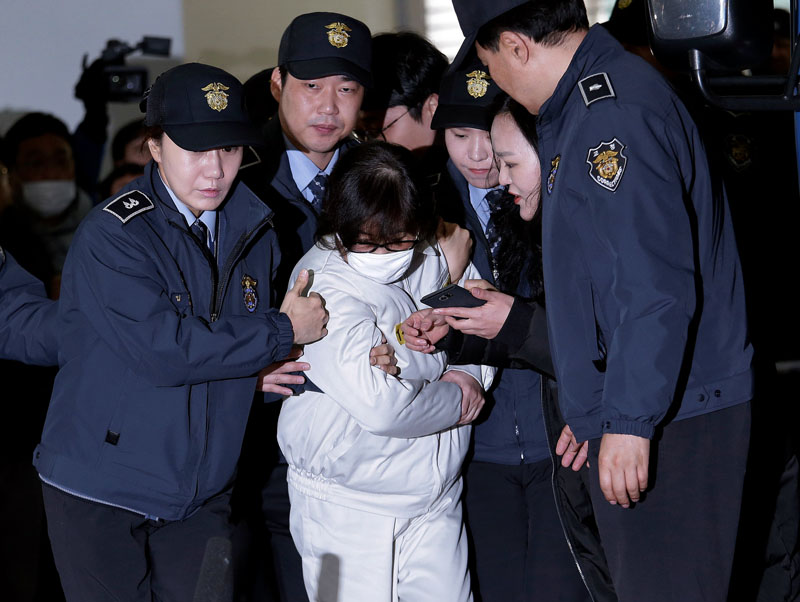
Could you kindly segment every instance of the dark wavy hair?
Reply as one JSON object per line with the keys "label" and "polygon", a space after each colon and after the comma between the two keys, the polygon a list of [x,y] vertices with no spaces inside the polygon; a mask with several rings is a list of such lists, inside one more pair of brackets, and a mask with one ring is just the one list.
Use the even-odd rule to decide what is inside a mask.
{"label": "dark wavy hair", "polygon": [[431,193],[425,176],[411,152],[400,146],[380,141],[361,144],[349,150],[337,161],[329,180],[317,231],[317,241],[323,244],[322,237],[337,234],[341,245],[334,241],[327,248],[335,246],[342,252],[356,242],[363,231],[369,233],[370,240],[380,243],[396,240],[401,233],[417,234],[420,240],[432,240],[437,225]]}
{"label": "dark wavy hair", "polygon": [[[498,276],[497,283],[501,290],[511,292],[524,289],[524,296],[537,299],[544,305],[544,294],[541,252],[541,209],[531,222],[527,222],[521,218],[518,210],[514,207],[496,219],[496,226],[501,236],[497,257]],[[508,115],[520,130],[527,141],[538,155],[538,137],[536,131],[535,118],[520,104],[505,94],[496,99],[492,107],[495,117]]]}

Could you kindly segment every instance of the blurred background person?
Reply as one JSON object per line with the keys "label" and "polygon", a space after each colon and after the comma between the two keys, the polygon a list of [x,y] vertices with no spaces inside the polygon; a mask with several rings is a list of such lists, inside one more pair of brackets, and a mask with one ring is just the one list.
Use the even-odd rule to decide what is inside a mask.
{"label": "blurred background person", "polygon": [[117,131],[112,140],[111,149],[111,155],[114,169],[124,164],[130,164],[144,166],[150,161],[151,157],[149,147],[146,142],[146,127],[142,119],[136,119],[124,125]]}
{"label": "blurred background person", "polygon": [[29,113],[15,122],[6,134],[6,155],[8,168],[20,182],[22,188],[21,203],[31,214],[34,231],[41,239],[56,276],[51,282],[49,290],[52,297],[58,298],[58,275],[63,267],[67,252],[78,224],[93,206],[88,194],[77,185],[74,158],[70,135],[65,124],[54,116],[41,113]]}

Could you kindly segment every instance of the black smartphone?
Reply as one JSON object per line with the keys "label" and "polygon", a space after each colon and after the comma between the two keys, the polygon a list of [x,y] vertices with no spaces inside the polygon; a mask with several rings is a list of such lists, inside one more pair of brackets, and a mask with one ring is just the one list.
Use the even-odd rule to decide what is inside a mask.
{"label": "black smartphone", "polygon": [[451,284],[425,296],[420,301],[433,308],[456,307],[477,307],[483,305],[485,301],[475,297],[468,291],[462,287],[456,284]]}

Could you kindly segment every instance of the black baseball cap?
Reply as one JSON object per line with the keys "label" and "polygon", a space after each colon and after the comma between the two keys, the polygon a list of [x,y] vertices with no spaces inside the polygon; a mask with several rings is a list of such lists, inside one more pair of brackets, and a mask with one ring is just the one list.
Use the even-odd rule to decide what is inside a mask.
{"label": "black baseball cap", "polygon": [[487,131],[490,130],[493,114],[490,108],[494,100],[502,91],[497,84],[492,81],[482,64],[475,58],[456,71],[446,74],[441,81],[438,106],[431,123],[431,129],[438,129],[458,127],[468,127]]}
{"label": "black baseball cap", "polygon": [[459,68],[473,49],[477,34],[480,28],[491,20],[520,5],[525,4],[528,0],[453,0],[453,6],[457,16],[459,24],[465,39],[460,48],[448,71],[449,74]]}
{"label": "black baseball cap", "polygon": [[262,144],[262,139],[257,129],[251,122],[246,111],[242,84],[234,76],[219,68],[199,63],[189,63],[174,67],[161,74],[146,93],[139,108],[146,113],[145,126],[160,126],[177,145],[186,150],[202,151],[229,146],[245,146]]}
{"label": "black baseball cap", "polygon": [[285,67],[292,76],[298,79],[305,80],[335,75],[345,75],[367,87],[372,87],[371,65],[372,55],[371,33],[367,26],[359,20],[338,13],[324,12],[314,12],[298,16],[290,24],[284,32],[280,43],[278,61],[279,66]]}

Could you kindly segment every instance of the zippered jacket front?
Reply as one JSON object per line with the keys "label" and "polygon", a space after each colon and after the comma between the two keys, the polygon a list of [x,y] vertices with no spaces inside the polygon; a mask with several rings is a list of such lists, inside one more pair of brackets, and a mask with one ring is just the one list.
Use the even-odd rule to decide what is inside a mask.
{"label": "zippered jacket front", "polygon": [[133,182],[115,199],[103,202],[88,215],[76,233],[63,273],[59,315],[63,330],[58,373],[41,441],[33,458],[42,480],[70,493],[153,517],[177,521],[189,515],[206,500],[229,487],[232,482],[256,382],[255,376],[260,369],[288,354],[294,337],[289,317],[272,308],[276,299],[271,284],[280,257],[268,207],[239,182],[218,211],[217,260],[191,233],[151,162],[143,176]]}

